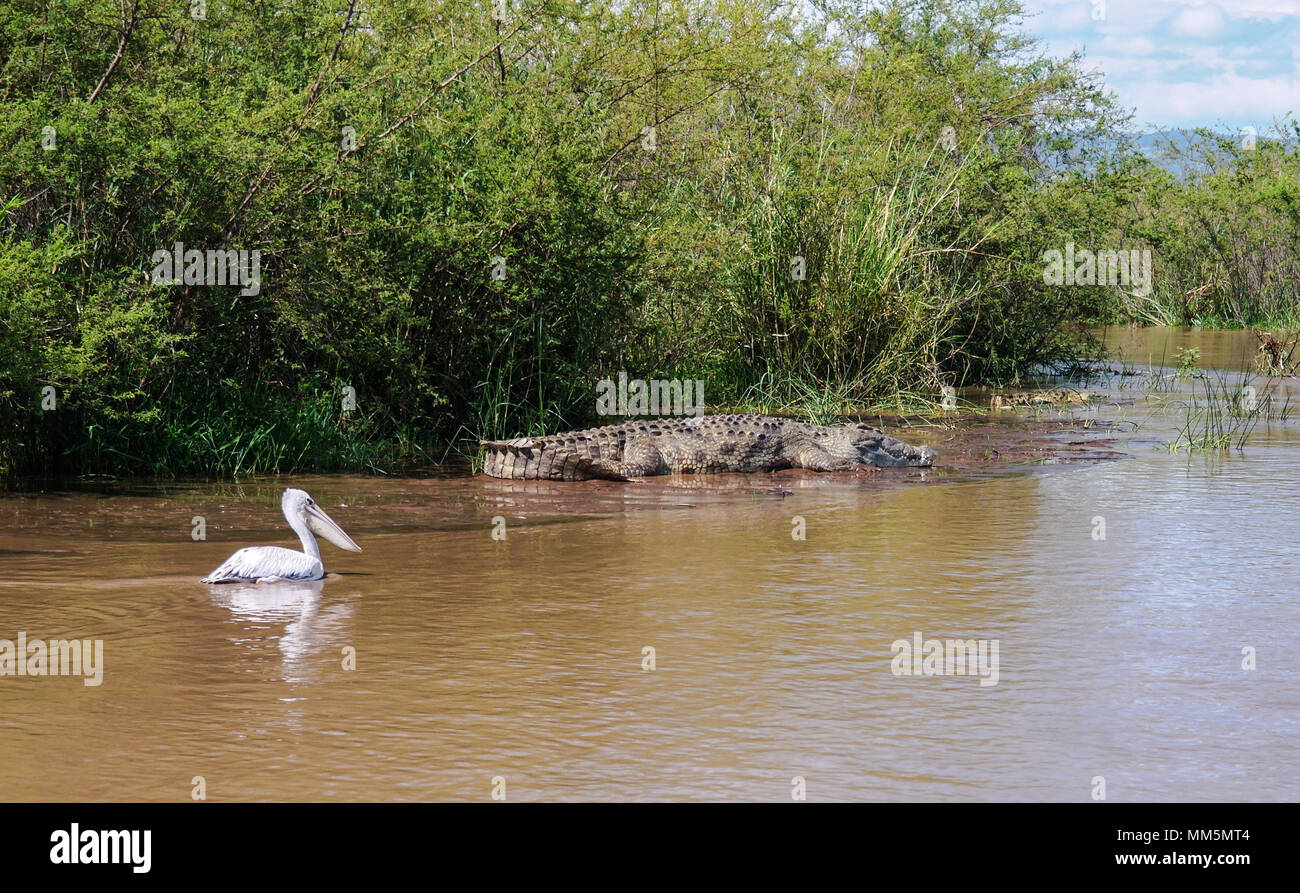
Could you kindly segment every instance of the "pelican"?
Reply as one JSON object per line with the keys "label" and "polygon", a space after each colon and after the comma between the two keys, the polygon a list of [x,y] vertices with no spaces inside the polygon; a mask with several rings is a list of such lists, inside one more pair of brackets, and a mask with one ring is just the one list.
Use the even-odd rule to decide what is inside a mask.
{"label": "pelican", "polygon": [[199,582],[205,583],[267,583],[322,580],[325,575],[319,547],[312,533],[320,535],[339,548],[354,552],[363,551],[303,490],[290,488],[285,491],[281,503],[282,510],[289,524],[301,541],[303,552],[272,546],[249,547],[238,550],[220,566]]}

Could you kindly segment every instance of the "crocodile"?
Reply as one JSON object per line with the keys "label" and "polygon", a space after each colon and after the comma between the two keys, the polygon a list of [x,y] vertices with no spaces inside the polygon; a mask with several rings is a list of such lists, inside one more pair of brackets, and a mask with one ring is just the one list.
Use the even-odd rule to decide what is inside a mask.
{"label": "crocodile", "polygon": [[1002,394],[993,396],[990,403],[992,410],[999,410],[1020,407],[1047,406],[1062,406],[1086,404],[1093,398],[1088,391],[1075,391],[1063,389],[1022,392]]}
{"label": "crocodile", "polygon": [[765,472],[797,467],[819,471],[844,471],[866,466],[931,466],[936,452],[930,447],[914,447],[867,425],[854,422],[828,428],[783,418],[749,414],[734,414],[633,421],[553,435],[481,441],[486,450],[484,472],[493,477],[521,480],[579,481],[592,479],[625,480],[656,475]]}

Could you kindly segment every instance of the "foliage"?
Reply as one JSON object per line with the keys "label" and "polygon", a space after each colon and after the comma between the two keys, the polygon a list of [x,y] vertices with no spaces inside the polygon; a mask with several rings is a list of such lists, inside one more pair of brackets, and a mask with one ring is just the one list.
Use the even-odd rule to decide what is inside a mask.
{"label": "foliage", "polygon": [[[206,4],[206,19],[163,0],[0,0],[0,182],[0,470],[22,473],[210,473],[377,468],[426,461],[451,441],[548,431],[590,420],[596,379],[618,375],[703,378],[714,406],[761,399],[819,414],[888,399],[909,403],[945,384],[1011,380],[1037,365],[1086,352],[1080,322],[1126,312],[1110,294],[1044,285],[1043,247],[1129,228],[1180,265],[1181,285],[1222,261],[1225,291],[1209,311],[1225,317],[1283,313],[1293,302],[1295,242],[1284,242],[1261,264],[1239,252],[1280,228],[1296,233],[1295,154],[1274,143],[1247,157],[1222,146],[1205,174],[1136,187],[1151,172],[1121,137],[1123,120],[1077,58],[1048,59],[1024,33],[1017,0],[845,2],[516,0],[498,20],[491,4],[412,0]],[[155,252],[185,249],[260,251],[258,287],[154,280]],[[42,410],[44,388],[53,388],[58,408]]]}

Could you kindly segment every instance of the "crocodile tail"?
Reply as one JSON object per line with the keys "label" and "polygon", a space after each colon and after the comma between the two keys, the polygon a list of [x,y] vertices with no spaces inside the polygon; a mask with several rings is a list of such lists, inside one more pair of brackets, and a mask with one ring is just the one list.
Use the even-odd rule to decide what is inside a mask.
{"label": "crocodile tail", "polygon": [[527,438],[516,438],[509,440],[479,442],[486,450],[484,473],[493,477],[517,480],[542,480],[579,481],[597,478],[613,480],[628,480],[602,462],[572,451],[561,450],[541,439]]}

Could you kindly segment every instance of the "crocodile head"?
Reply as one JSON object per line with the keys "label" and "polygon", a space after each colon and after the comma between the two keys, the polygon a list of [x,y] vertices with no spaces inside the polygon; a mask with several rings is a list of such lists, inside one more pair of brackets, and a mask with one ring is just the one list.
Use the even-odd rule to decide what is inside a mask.
{"label": "crocodile head", "polygon": [[847,433],[850,446],[855,454],[855,461],[864,464],[878,466],[916,466],[927,467],[933,465],[936,455],[935,450],[928,446],[917,447],[892,437],[878,429],[861,423],[850,423],[843,426]]}

